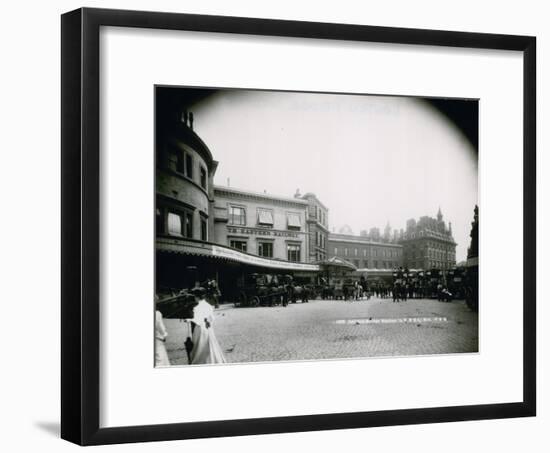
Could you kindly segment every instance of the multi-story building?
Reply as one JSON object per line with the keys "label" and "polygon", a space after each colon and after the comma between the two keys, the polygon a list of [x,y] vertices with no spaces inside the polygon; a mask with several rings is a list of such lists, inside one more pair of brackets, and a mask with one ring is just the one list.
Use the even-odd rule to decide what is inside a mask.
{"label": "multi-story building", "polygon": [[306,229],[309,239],[307,261],[311,262],[327,260],[328,255],[328,237],[329,233],[328,222],[328,208],[312,193],[307,193],[302,195],[297,191],[294,198],[306,200],[308,203],[308,210],[306,220]]}
{"label": "multi-story building", "polygon": [[403,262],[403,245],[393,242],[383,242],[372,239],[368,235],[358,236],[351,235],[330,233],[328,240],[328,252],[330,257],[339,257],[353,264],[358,268],[365,269],[393,269],[402,266]]}
{"label": "multi-story building", "polygon": [[299,198],[281,197],[268,194],[246,191],[228,187],[214,186],[214,218],[215,242],[246,253],[262,257],[295,262],[307,262],[309,256],[308,223],[307,223],[310,201]]}
{"label": "multi-story building", "polygon": [[168,108],[157,116],[156,131],[156,200],[155,206],[156,222],[156,291],[161,293],[180,288],[190,288],[208,279],[216,279],[224,297],[231,300],[238,296],[238,286],[242,285],[246,276],[256,272],[265,273],[288,273],[313,280],[319,271],[319,266],[308,262],[309,254],[308,211],[311,201],[290,197],[286,198],[214,186],[213,179],[218,165],[207,146],[193,130],[191,121],[192,115]]}
{"label": "multi-story building", "polygon": [[452,226],[450,221],[446,227],[440,208],[435,219],[425,215],[417,221],[413,219],[408,220],[406,229],[400,241],[403,247],[403,261],[405,266],[411,269],[430,269],[434,268],[445,269],[452,268],[456,263],[456,244],[453,238],[452,231]]}
{"label": "multi-story building", "polygon": [[209,149],[188,124],[174,117],[174,121],[165,120],[157,125],[156,170],[156,236],[168,236],[208,241],[212,235],[213,227],[213,219],[210,214],[213,203],[213,178],[218,164],[213,158]]}

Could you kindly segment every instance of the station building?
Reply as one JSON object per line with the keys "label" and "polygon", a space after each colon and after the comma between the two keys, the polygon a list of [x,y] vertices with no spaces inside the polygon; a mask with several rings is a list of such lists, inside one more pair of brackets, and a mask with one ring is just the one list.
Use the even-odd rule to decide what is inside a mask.
{"label": "station building", "polygon": [[217,280],[223,300],[235,300],[239,286],[244,284],[246,277],[254,273],[289,274],[314,281],[320,266],[308,262],[309,253],[308,226],[307,219],[310,202],[304,199],[279,197],[214,186],[213,179],[218,165],[209,149],[193,129],[192,114],[169,108],[156,116],[156,137],[155,258],[156,292],[161,294],[193,287],[210,279]]}
{"label": "station building", "polygon": [[308,201],[298,198],[276,196],[269,194],[242,190],[228,187],[216,186],[214,190],[214,221],[215,237],[214,242],[244,252],[266,258],[282,260],[293,262],[307,262],[309,255],[309,238],[307,224],[309,205]]}
{"label": "station building", "polygon": [[456,265],[456,243],[453,238],[451,222],[446,226],[440,209],[439,208],[436,219],[425,215],[417,221],[413,219],[408,220],[406,229],[400,242],[403,246],[403,264],[409,268],[422,269],[450,269]]}
{"label": "station building", "polygon": [[328,237],[328,253],[330,257],[337,257],[354,264],[357,269],[386,269],[394,269],[403,265],[403,246],[395,242],[385,242],[373,240],[368,236],[362,236],[343,234],[330,233]]}

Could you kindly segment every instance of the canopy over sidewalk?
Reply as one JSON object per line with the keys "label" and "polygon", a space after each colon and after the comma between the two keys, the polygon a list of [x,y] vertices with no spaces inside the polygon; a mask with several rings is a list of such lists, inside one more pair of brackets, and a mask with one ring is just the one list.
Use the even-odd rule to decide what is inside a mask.
{"label": "canopy over sidewalk", "polygon": [[353,271],[357,270],[357,267],[353,264],[345,260],[338,257],[331,257],[331,258],[324,260],[317,261],[313,264],[320,265],[321,269],[325,268],[325,269],[333,267],[334,268],[347,269]]}

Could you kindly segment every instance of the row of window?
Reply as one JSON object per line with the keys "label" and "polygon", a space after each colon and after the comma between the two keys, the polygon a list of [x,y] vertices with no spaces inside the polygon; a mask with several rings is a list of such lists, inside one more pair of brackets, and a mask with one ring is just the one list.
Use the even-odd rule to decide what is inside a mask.
{"label": "row of window", "polygon": [[314,218],[320,223],[325,226],[327,225],[326,213],[318,206],[316,204],[314,207]]}
{"label": "row of window", "polygon": [[326,244],[326,236],[322,233],[318,231],[316,231],[315,234],[315,246],[323,248],[325,248]]}
{"label": "row of window", "polygon": [[[298,244],[287,244],[287,260],[293,262],[301,262],[301,246]],[[273,258],[273,242],[263,242],[259,241],[257,245],[257,254],[262,257],[269,258]],[[230,247],[234,248],[243,252],[249,252],[248,247],[248,243],[246,240],[238,239],[231,239],[229,242]]]}
{"label": "row of window", "polygon": [[[173,147],[169,149],[169,156],[168,165],[170,169],[194,181],[194,160],[192,154]],[[203,189],[207,190],[207,169],[201,165],[198,167],[200,168],[198,182]]]}
{"label": "row of window", "polygon": [[[364,248],[362,255],[365,257],[377,257],[379,256],[385,258],[396,258],[400,256],[400,250],[388,250],[384,249],[380,250],[375,248],[374,249]],[[361,256],[360,249],[355,248],[353,249],[344,248],[339,250],[345,256]],[[334,247],[334,255],[338,255],[339,251],[338,247]]]}
{"label": "row of window", "polygon": [[[247,226],[246,215],[246,208],[239,206],[229,206],[228,221],[230,225],[243,226]],[[258,208],[256,221],[258,226],[273,228],[274,224],[274,219],[273,210],[264,208]],[[300,230],[302,226],[300,215],[297,213],[287,212],[286,216],[287,218],[287,228],[290,230]]]}

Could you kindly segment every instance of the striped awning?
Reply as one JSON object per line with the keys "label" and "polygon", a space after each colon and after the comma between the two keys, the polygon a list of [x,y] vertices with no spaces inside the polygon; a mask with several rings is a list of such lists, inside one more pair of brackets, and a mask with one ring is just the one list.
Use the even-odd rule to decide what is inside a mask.
{"label": "striped awning", "polygon": [[288,213],[287,219],[288,227],[301,228],[301,223],[299,214],[290,213],[289,215]]}
{"label": "striped awning", "polygon": [[268,225],[272,225],[274,224],[272,211],[266,210],[259,210],[258,213],[258,223],[261,224]]}

